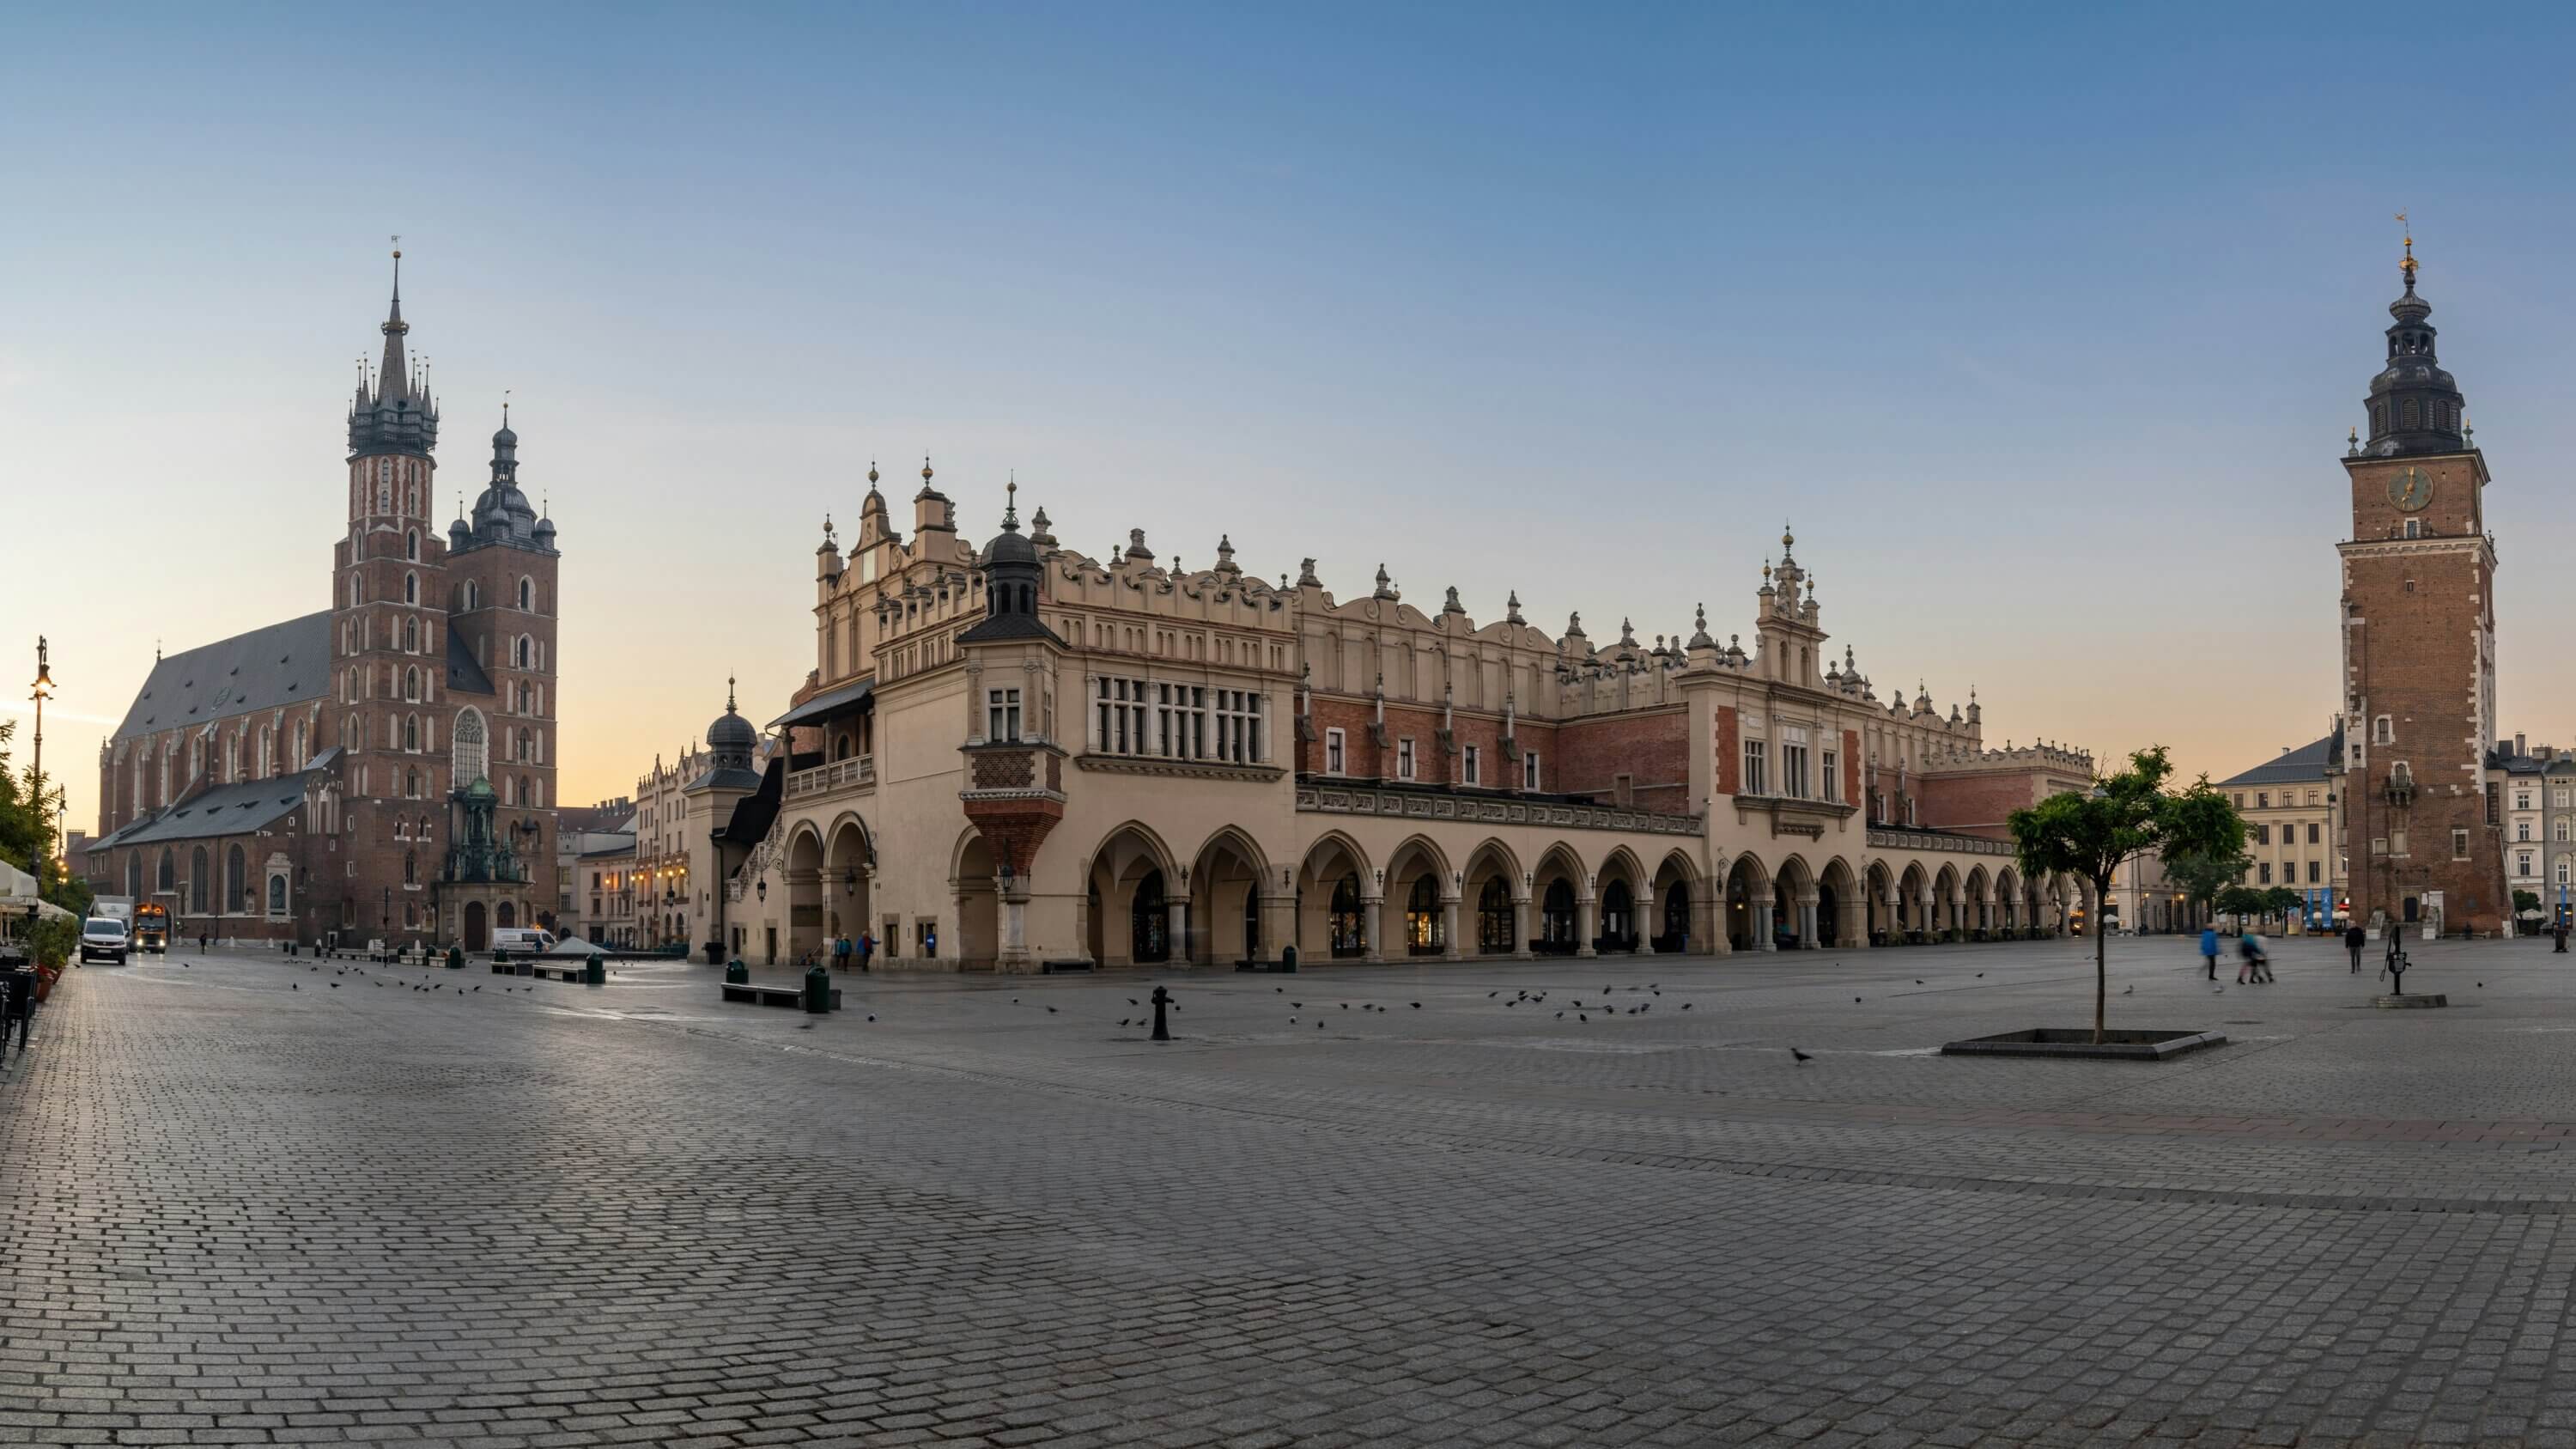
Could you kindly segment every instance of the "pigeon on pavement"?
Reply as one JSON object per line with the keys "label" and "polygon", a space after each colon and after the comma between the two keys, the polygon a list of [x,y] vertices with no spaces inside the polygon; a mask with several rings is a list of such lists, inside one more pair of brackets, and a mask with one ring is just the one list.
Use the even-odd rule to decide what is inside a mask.
{"label": "pigeon on pavement", "polygon": [[1798,1064],[1803,1064],[1813,1059],[1810,1055],[1792,1046],[1790,1050],[1794,1060]]}

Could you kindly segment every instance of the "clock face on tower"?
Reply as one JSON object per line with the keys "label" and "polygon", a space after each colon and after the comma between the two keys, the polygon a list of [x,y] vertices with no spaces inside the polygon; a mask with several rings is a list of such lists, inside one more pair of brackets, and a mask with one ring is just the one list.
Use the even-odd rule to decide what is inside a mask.
{"label": "clock face on tower", "polygon": [[2410,467],[2393,474],[2388,485],[2391,502],[2402,511],[2415,512],[2427,507],[2433,498],[2433,479],[2424,469]]}

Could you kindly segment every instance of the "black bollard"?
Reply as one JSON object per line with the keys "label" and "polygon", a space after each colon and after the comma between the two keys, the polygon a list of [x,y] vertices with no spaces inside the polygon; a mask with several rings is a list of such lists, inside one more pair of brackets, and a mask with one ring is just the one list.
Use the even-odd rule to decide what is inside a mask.
{"label": "black bollard", "polygon": [[1155,1011],[1152,1039],[1156,1041],[1171,1041],[1166,1020],[1166,1008],[1171,999],[1163,986],[1157,985],[1151,993],[1151,1002]]}

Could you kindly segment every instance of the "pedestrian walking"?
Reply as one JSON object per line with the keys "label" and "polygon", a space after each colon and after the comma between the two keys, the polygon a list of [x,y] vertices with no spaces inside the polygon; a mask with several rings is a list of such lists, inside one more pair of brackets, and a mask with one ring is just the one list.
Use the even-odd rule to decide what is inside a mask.
{"label": "pedestrian walking", "polygon": [[864,973],[870,970],[870,962],[875,946],[874,939],[871,934],[863,931],[857,942],[857,957],[859,970]]}
{"label": "pedestrian walking", "polygon": [[2562,919],[2553,927],[2553,954],[2567,954],[2570,931],[2568,923]]}
{"label": "pedestrian walking", "polygon": [[848,968],[851,944],[846,934],[836,935],[832,945],[834,970],[845,972]]}
{"label": "pedestrian walking", "polygon": [[2238,984],[2264,984],[2272,980],[2268,967],[2268,959],[2261,942],[2252,930],[2248,929],[2239,937],[2240,969]]}
{"label": "pedestrian walking", "polygon": [[2200,949],[2205,959],[2208,979],[2215,982],[2215,969],[2220,951],[2219,937],[2213,923],[2204,927],[2200,940]]}
{"label": "pedestrian walking", "polygon": [[2358,922],[2348,923],[2343,939],[2349,955],[2351,974],[2357,974],[2366,939],[2366,934]]}

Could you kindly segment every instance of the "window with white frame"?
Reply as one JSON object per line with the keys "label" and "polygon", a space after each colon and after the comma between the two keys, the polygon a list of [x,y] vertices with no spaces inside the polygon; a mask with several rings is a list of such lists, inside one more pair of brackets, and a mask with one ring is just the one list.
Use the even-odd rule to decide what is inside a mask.
{"label": "window with white frame", "polygon": [[1533,750],[1523,752],[1523,789],[1530,791],[1539,791],[1542,787],[1542,769],[1540,752]]}
{"label": "window with white frame", "polygon": [[1017,742],[1020,738],[1021,716],[1021,690],[1015,687],[988,689],[987,739],[996,742]]}
{"label": "window with white frame", "polygon": [[2533,856],[2527,852],[2522,852],[2517,854],[2517,864],[2515,874],[2520,877],[2529,877],[2533,870]]}
{"label": "window with white frame", "polygon": [[1781,793],[1790,798],[1809,798],[1808,757],[1807,731],[1802,727],[1784,726],[1780,757]]}
{"label": "window with white frame", "polygon": [[1410,737],[1400,737],[1397,746],[1397,779],[1407,781],[1415,780],[1415,741]]}
{"label": "window with white frame", "polygon": [[1237,764],[1258,764],[1263,758],[1261,697],[1256,691],[1220,688],[1213,691],[1213,719],[1216,732],[1214,758]]}
{"label": "window with white frame", "polygon": [[2559,885],[2564,886],[2571,884],[2571,862],[2567,857],[2561,856],[2556,861],[2553,868],[2554,882]]}
{"label": "window with white frame", "polygon": [[1743,746],[1743,770],[1739,794],[1759,796],[1768,793],[1766,743],[1758,740],[1747,740]]}
{"label": "window with white frame", "polygon": [[2374,718],[2372,726],[2372,744],[2393,744],[2393,717],[2389,715],[2379,715]]}
{"label": "window with white frame", "polygon": [[1462,782],[1469,785],[1477,785],[1481,783],[1481,771],[1480,748],[1475,745],[1467,745],[1462,748],[1461,770],[1462,774]]}
{"label": "window with white frame", "polygon": [[1337,775],[1344,774],[1346,763],[1345,732],[1339,728],[1327,728],[1324,737],[1324,767],[1326,773]]}
{"label": "window with white frame", "polygon": [[1841,788],[1838,751],[1824,749],[1821,753],[1820,762],[1822,775],[1820,797],[1829,802],[1839,802],[1841,798]]}

